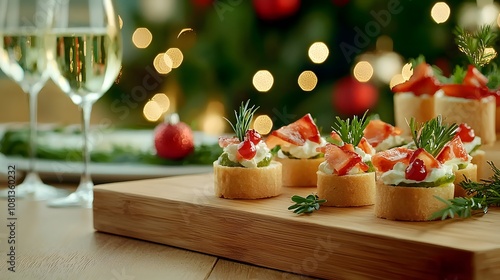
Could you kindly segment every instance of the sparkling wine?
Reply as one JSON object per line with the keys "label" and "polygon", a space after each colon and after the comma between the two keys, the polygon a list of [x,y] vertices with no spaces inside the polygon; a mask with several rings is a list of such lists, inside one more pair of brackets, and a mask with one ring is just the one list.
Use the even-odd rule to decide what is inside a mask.
{"label": "sparkling wine", "polygon": [[84,102],[88,102],[93,103],[98,99],[107,91],[114,81],[120,69],[121,63],[121,50],[118,36],[112,36],[104,32],[90,30],[86,31],[70,32],[48,35],[47,40],[51,45],[48,51],[48,56],[54,69],[51,73],[53,80],[64,92],[68,94],[74,103],[78,105]]}
{"label": "sparkling wine", "polygon": [[9,76],[21,86],[26,93],[31,86],[39,85],[43,86],[48,78],[47,67],[47,61],[45,53],[45,45],[44,38],[31,34],[19,34],[3,34],[2,37],[0,57],[0,66],[5,74]]}

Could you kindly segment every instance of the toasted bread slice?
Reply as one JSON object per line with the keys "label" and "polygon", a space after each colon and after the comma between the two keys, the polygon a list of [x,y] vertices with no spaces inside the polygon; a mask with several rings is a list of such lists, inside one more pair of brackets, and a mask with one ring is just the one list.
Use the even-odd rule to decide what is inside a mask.
{"label": "toasted bread slice", "polygon": [[353,175],[346,175],[340,176],[332,174],[327,174],[321,171],[317,171],[317,194],[319,198],[328,200],[322,206],[349,207],[372,205],[375,203],[375,172],[364,173]]}
{"label": "toasted bread slice", "polygon": [[278,162],[272,161],[269,166],[256,168],[232,167],[220,166],[216,160],[213,164],[214,168],[214,179],[215,195],[222,198],[237,199],[257,199],[277,196],[281,194],[282,184],[282,165]]}
{"label": "toasted bread slice", "polygon": [[425,122],[435,117],[434,108],[434,96],[429,95],[417,96],[411,93],[398,93],[394,95],[394,101],[395,123],[396,127],[402,128],[402,136],[410,136],[410,129],[407,123],[413,116],[418,123]]}
{"label": "toasted bread slice", "polygon": [[320,164],[324,161],[324,158],[312,159],[297,159],[281,158],[277,157],[274,159],[282,164],[282,180],[283,186],[298,187],[316,187],[317,183],[317,177],[316,173]]}
{"label": "toasted bread slice", "polygon": [[478,180],[483,179],[487,179],[487,175],[489,166],[486,162],[485,153],[485,151],[480,149],[471,153],[472,158],[471,163],[477,165],[477,178]]}
{"label": "toasted bread slice", "polygon": [[443,121],[447,123],[467,123],[474,131],[477,136],[481,137],[483,144],[493,144],[496,140],[495,124],[496,112],[496,104],[493,96],[483,98],[480,100],[460,98],[456,98],[444,96],[435,96],[435,111],[436,115],[441,114],[443,117]]}
{"label": "toasted bread slice", "polygon": [[417,187],[395,186],[385,185],[380,179],[376,185],[375,213],[377,217],[393,220],[412,221],[428,221],[433,214],[447,205],[442,202],[433,196],[437,196],[447,200],[453,198],[455,188],[453,183],[449,183],[438,187],[431,187],[429,188]]}
{"label": "toasted bread slice", "polygon": [[465,177],[471,180],[472,181],[477,181],[477,174],[478,166],[474,164],[469,164],[466,168],[459,170],[458,170],[454,172],[455,176],[454,184],[455,186],[454,197],[467,197],[472,195],[467,195],[466,191],[460,186],[460,182],[464,181]]}

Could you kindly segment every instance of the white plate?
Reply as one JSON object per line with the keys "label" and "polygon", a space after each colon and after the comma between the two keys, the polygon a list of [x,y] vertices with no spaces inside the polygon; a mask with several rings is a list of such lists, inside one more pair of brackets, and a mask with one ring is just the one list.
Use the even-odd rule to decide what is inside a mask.
{"label": "white plate", "polygon": [[[166,166],[126,163],[120,164],[98,163],[91,163],[90,168],[91,176],[95,183],[99,183],[119,181],[137,180],[141,179],[165,177],[179,175],[183,175],[213,172],[213,167],[209,165]],[[50,160],[37,160],[36,164],[36,168],[40,176],[43,180],[59,182],[74,182],[78,181],[83,170],[83,164],[79,162],[69,162]],[[21,173],[28,169],[29,162],[27,159],[18,157],[6,157],[0,160],[0,166],[3,166],[2,171],[7,170],[7,165],[15,165],[17,171]]]}
{"label": "white plate", "polygon": [[[213,168],[212,165],[190,165],[172,166],[156,165],[137,163],[96,163],[92,162],[90,165],[90,172],[95,183],[104,182],[121,181],[163,177],[178,175],[185,175],[212,172]],[[94,141],[95,149],[104,150],[108,149],[112,144],[116,144],[146,151],[153,150],[153,130],[118,130],[120,131],[94,133]],[[66,181],[78,181],[83,170],[83,163],[79,162],[40,159],[36,161],[36,169],[42,179],[61,182]],[[69,135],[60,138],[59,135],[50,135],[43,139],[39,139],[39,143],[46,145],[53,145],[53,147],[72,148],[81,146],[81,135]],[[7,173],[7,165],[15,165],[18,172],[21,173],[29,169],[29,160],[21,157],[6,157],[0,154],[0,178]],[[201,132],[194,132],[194,139],[195,145],[206,144],[212,144],[217,142],[218,137],[207,135]],[[0,126],[0,138],[4,129],[12,127],[12,123],[8,126],[6,125]]]}

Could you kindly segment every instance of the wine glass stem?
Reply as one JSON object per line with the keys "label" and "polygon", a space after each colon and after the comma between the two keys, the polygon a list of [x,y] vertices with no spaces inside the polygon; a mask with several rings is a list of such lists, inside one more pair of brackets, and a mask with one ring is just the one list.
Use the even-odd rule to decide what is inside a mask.
{"label": "wine glass stem", "polygon": [[28,169],[29,173],[35,173],[35,161],[37,146],[37,99],[39,90],[35,87],[31,87],[28,92],[29,98],[29,116],[30,120],[29,135],[29,165]]}
{"label": "wine glass stem", "polygon": [[81,179],[80,185],[91,185],[92,182],[89,170],[90,154],[89,143],[88,138],[92,105],[92,103],[88,102],[82,102],[80,106],[82,110],[82,124],[83,146],[83,155],[84,167]]}

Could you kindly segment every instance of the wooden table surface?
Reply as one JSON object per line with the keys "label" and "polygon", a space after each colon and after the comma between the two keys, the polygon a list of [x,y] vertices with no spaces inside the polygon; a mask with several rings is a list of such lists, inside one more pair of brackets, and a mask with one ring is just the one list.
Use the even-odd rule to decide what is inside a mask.
{"label": "wooden table surface", "polygon": [[306,277],[241,263],[195,252],[139,240],[102,233],[95,231],[92,224],[92,209],[72,208],[48,208],[45,203],[18,199],[16,203],[16,227],[15,232],[16,252],[16,272],[9,271],[8,257],[9,249],[8,238],[10,234],[7,205],[7,200],[0,200],[0,279],[90,279],[123,280],[156,279],[231,279],[312,279]]}

